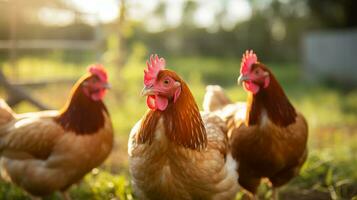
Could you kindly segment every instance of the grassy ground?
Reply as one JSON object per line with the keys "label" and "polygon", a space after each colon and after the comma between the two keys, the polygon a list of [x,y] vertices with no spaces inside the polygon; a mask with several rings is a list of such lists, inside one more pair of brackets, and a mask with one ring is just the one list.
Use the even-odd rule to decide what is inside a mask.
{"label": "grassy ground", "polygon": [[[305,115],[309,123],[310,136],[309,141],[309,157],[301,172],[300,176],[296,178],[287,185],[281,188],[281,199],[346,199],[357,198],[357,90],[343,91],[334,86],[318,83],[309,83],[304,80],[298,66],[294,64],[274,63],[268,63],[297,109]],[[73,199],[133,199],[127,167],[126,142],[131,127],[142,116],[146,109],[145,100],[139,96],[142,85],[142,74],[146,52],[138,48],[134,56],[130,57],[127,65],[120,71],[113,66],[109,66],[110,78],[113,88],[106,99],[114,124],[116,135],[116,143],[113,153],[103,166],[87,175],[81,183],[72,187],[70,192]],[[198,103],[201,104],[205,90],[205,84],[219,84],[224,86],[233,101],[244,101],[246,96],[245,92],[235,84],[239,73],[239,59],[227,59],[190,57],[192,58],[167,58],[168,67],[177,71],[188,83]],[[36,80],[47,78],[67,77],[76,79],[85,71],[85,67],[89,62],[76,63],[64,62],[59,59],[50,58],[22,57],[18,63],[18,68],[15,72],[6,62],[2,62],[5,72],[13,81]],[[42,88],[27,88],[35,97],[54,108],[60,108],[64,103],[71,85],[49,85]],[[29,199],[29,197],[18,188],[5,182],[0,182],[0,199]],[[27,103],[22,103],[14,109],[18,112],[24,112],[37,110]],[[271,197],[270,191],[264,183],[260,188],[260,195],[262,199]],[[46,199],[59,199],[59,194],[54,194]],[[6,98],[6,93],[0,88],[0,95]],[[236,198],[241,200],[241,192]]]}

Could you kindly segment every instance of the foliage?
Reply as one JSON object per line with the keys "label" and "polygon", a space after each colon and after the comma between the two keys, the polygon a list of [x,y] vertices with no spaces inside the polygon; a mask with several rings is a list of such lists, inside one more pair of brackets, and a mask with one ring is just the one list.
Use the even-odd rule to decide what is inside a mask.
{"label": "foliage", "polygon": [[[170,25],[166,16],[170,9],[170,3],[159,1],[145,19],[138,21],[131,18],[129,14],[126,18],[125,26],[120,27],[120,31],[127,41],[122,45],[129,48],[139,40],[151,49],[155,49],[159,51],[177,55],[232,56],[237,56],[236,52],[241,52],[248,48],[254,48],[264,58],[276,61],[297,61],[301,58],[299,49],[303,35],[311,29],[356,27],[355,13],[356,1],[352,0],[302,0],[261,0],[257,1],[251,0],[252,15],[249,20],[236,22],[229,26],[231,28],[225,28],[225,24],[230,22],[228,8],[234,0],[216,1],[217,6],[211,9],[210,14],[213,18],[212,26],[203,28],[195,24],[197,12],[206,6],[198,1],[191,1],[185,0],[182,10],[182,20],[176,25]],[[9,29],[12,16],[17,16],[17,29],[16,38],[21,39],[56,39],[89,40],[99,36],[104,46],[106,37],[113,41],[113,35],[118,37],[117,29],[118,24],[114,22],[95,27],[85,23],[79,14],[72,24],[60,26],[51,26],[41,23],[39,12],[42,8],[59,8],[71,13],[78,12],[65,0],[54,0],[46,1],[42,0],[18,1],[22,8],[14,11],[10,9],[12,1],[0,1],[0,39],[10,39],[10,33]],[[147,30],[153,20],[164,26],[154,33]],[[139,8],[134,4],[127,3],[127,13]]]}
{"label": "foliage", "polygon": [[312,12],[312,15],[318,18],[326,28],[353,28],[357,26],[357,22],[356,20],[357,15],[355,11],[357,8],[357,2],[354,0],[342,0],[344,1],[338,0],[307,0],[309,6]]}

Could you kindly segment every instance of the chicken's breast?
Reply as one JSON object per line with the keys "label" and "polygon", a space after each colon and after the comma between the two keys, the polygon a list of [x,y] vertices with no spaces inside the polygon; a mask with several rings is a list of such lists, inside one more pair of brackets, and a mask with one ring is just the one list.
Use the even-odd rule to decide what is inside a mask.
{"label": "chicken's breast", "polygon": [[200,150],[194,150],[180,146],[172,142],[166,137],[162,119],[160,119],[155,132],[155,138],[151,144],[147,143],[139,144],[136,141],[136,136],[141,124],[140,120],[131,131],[129,142],[129,147],[130,171],[132,175],[132,181],[134,189],[140,199],[169,199],[173,200],[178,199],[182,200],[205,199],[233,199],[238,189],[237,179],[236,164],[229,152],[228,141],[225,133],[226,129],[225,123],[218,117],[211,114],[202,114],[207,134],[208,144],[206,149]]}
{"label": "chicken's breast", "polygon": [[[299,173],[299,171],[307,156],[307,150],[306,145],[308,137],[308,130],[305,118],[300,113],[296,118],[296,122],[284,128],[277,126],[266,117],[266,122],[263,124],[247,127],[243,122],[235,131],[234,129],[231,139],[232,152],[235,159],[240,162],[239,171],[240,175],[239,179],[239,183],[248,190],[255,193],[259,184],[261,178],[268,178],[272,183],[274,187],[278,187],[286,183]],[[254,152],[250,150],[254,148]]]}

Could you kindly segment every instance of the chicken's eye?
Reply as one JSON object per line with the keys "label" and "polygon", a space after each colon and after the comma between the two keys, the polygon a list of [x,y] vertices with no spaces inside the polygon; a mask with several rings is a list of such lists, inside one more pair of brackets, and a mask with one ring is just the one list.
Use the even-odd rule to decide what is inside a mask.
{"label": "chicken's eye", "polygon": [[166,79],[162,82],[166,85],[168,85],[170,81],[167,79]]}
{"label": "chicken's eye", "polygon": [[95,84],[101,83],[102,81],[98,76],[94,76],[92,80],[92,83]]}

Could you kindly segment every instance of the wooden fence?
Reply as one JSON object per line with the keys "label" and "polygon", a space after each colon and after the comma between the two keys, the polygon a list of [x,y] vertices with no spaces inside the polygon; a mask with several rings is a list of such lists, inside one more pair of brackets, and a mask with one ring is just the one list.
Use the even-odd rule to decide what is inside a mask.
{"label": "wooden fence", "polygon": [[[18,10],[15,5],[16,1],[6,1],[1,3],[9,3],[11,8],[13,8],[13,12],[11,12],[9,27],[10,40],[0,40],[0,49],[5,49],[9,51],[10,63],[15,72],[17,67],[16,64],[18,55],[18,51],[23,50],[75,50],[79,51],[88,50],[93,50],[97,52],[97,59],[99,59],[100,49],[100,45],[102,38],[99,20],[96,14],[81,13],[76,11],[70,10],[75,12],[75,16],[79,18],[84,15],[92,15],[96,17],[98,23],[95,27],[95,38],[92,40],[17,40],[17,17],[16,13]],[[8,94],[7,102],[11,107],[23,101],[28,101],[36,107],[40,109],[49,109],[49,106],[45,105],[30,95],[24,88],[27,87],[42,87],[51,84],[71,83],[75,81],[67,78],[59,78],[55,80],[41,80],[34,82],[30,82],[14,83],[5,76],[2,70],[2,66],[0,64],[0,87],[3,87]]]}

